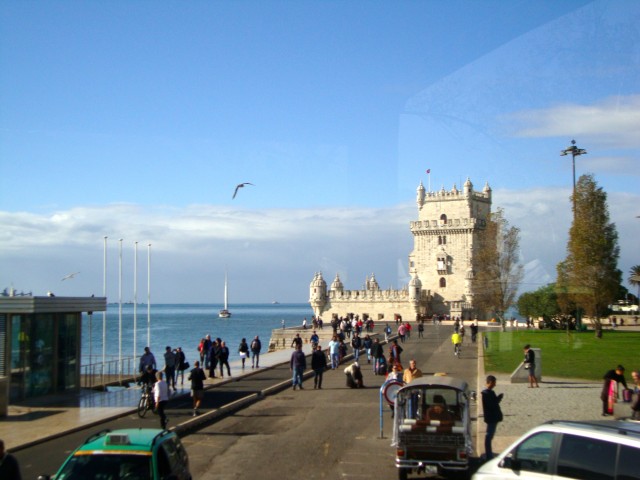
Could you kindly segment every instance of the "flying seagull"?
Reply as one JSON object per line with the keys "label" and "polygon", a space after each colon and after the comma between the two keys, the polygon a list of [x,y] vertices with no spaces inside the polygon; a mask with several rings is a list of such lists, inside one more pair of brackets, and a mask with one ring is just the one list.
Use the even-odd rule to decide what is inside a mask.
{"label": "flying seagull", "polygon": [[235,198],[237,194],[239,189],[244,187],[246,185],[250,185],[255,186],[254,184],[247,182],[243,182],[245,183],[238,184],[235,189],[232,199],[234,199]]}
{"label": "flying seagull", "polygon": [[61,281],[65,281],[65,280],[74,278],[76,275],[80,273],[81,272],[75,272],[65,275],[61,280]]}

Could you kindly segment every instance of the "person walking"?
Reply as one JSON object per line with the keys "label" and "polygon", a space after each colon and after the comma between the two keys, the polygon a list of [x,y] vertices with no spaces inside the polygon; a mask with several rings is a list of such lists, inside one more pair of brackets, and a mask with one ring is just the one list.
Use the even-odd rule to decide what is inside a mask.
{"label": "person walking", "polygon": [[164,368],[166,380],[169,389],[173,388],[174,392],[177,391],[175,384],[176,358],[175,354],[172,351],[170,346],[167,346],[164,355],[165,366]]}
{"label": "person walking", "polygon": [[218,357],[220,372],[220,378],[224,377],[224,367],[226,366],[227,373],[230,378],[231,376],[230,366],[228,361],[230,353],[229,349],[226,345],[226,341],[220,341],[220,347],[218,351]]}
{"label": "person walking", "polygon": [[402,370],[401,353],[403,352],[403,348],[399,345],[397,339],[394,339],[391,344],[390,351],[390,363],[393,364],[399,365]]}
{"label": "person walking", "polygon": [[374,374],[377,375],[381,374],[383,375],[387,372],[382,372],[381,366],[384,364],[384,349],[380,342],[378,338],[376,337],[373,342],[371,350],[371,355],[373,356],[374,362],[373,369],[374,367]]}
{"label": "person walking", "polygon": [[303,342],[302,338],[301,338],[299,333],[296,333],[295,337],[292,340],[291,344],[291,348],[296,348],[296,346],[300,346],[302,349]]}
{"label": "person walking", "polygon": [[156,375],[157,380],[153,388],[154,399],[157,413],[160,417],[161,428],[165,430],[168,423],[168,419],[165,413],[165,408],[169,398],[169,388],[166,382],[163,378],[163,374],[160,370]]}
{"label": "person walking", "polygon": [[191,370],[188,378],[191,382],[191,394],[193,401],[193,415],[194,417],[198,415],[201,402],[204,396],[204,381],[206,377],[204,370],[200,368],[200,364],[197,360],[194,363],[194,368]]}
{"label": "person walking", "polygon": [[496,395],[494,389],[496,385],[497,381],[495,376],[489,375],[486,379],[486,387],[482,392],[482,401],[484,421],[487,424],[484,443],[485,449],[485,458],[487,461],[493,458],[492,441],[497,429],[497,424],[503,420],[503,416],[500,405],[504,395],[503,393]]}
{"label": "person walking", "polygon": [[424,338],[424,323],[421,319],[418,324],[418,338]]}
{"label": "person walking", "polygon": [[302,378],[304,371],[306,368],[306,358],[304,354],[300,345],[296,345],[294,351],[291,356],[290,363],[290,369],[293,373],[292,380],[293,391],[298,386],[300,390],[303,389],[302,383],[303,379]]}
{"label": "person walking", "polygon": [[523,349],[524,349],[524,359],[523,363],[524,367],[528,372],[529,388],[534,388],[534,383],[536,388],[540,388],[539,387],[538,381],[535,375],[535,352],[531,348],[529,344],[526,344]]}
{"label": "person walking", "polygon": [[358,362],[360,353],[360,350],[362,346],[362,341],[358,333],[356,332],[355,331],[351,340],[351,345],[353,349],[354,361]]}
{"label": "person walking", "polygon": [[603,387],[601,393],[602,407],[602,416],[613,415],[613,406],[617,398],[617,384],[622,383],[626,389],[628,388],[624,374],[625,369],[622,365],[618,365],[615,369],[610,370],[606,372],[603,378]]}
{"label": "person walking", "polygon": [[327,357],[323,351],[321,345],[318,344],[315,349],[312,353],[311,360],[311,367],[314,372],[314,389],[322,389],[322,384],[323,374],[327,367]]}
{"label": "person walking", "polygon": [[478,331],[478,327],[477,320],[474,320],[471,324],[470,326],[471,336],[472,343],[476,343]]}
{"label": "person walking", "polygon": [[186,362],[186,358],[184,353],[181,347],[177,347],[174,353],[176,357],[177,370],[176,377],[176,383],[179,377],[181,380],[181,385],[185,384],[184,383],[184,371],[189,368],[189,364]]}
{"label": "person walking", "polygon": [[365,350],[367,357],[367,363],[370,364],[372,359],[372,351],[373,341],[369,335],[366,335],[363,340],[363,346]]}
{"label": "person walking", "polygon": [[250,349],[251,349],[252,368],[259,368],[259,360],[261,348],[261,342],[257,334],[251,343]]}
{"label": "person walking", "polygon": [[633,388],[633,393],[635,397],[632,400],[631,408],[633,413],[631,417],[635,420],[640,420],[640,372],[637,370],[633,370],[631,376],[632,374]]}
{"label": "person walking", "polygon": [[209,373],[209,378],[216,378],[215,372],[218,364],[219,358],[219,352],[221,341],[221,339],[217,338],[211,342],[211,344],[208,355]]}
{"label": "person walking", "polygon": [[5,480],[20,480],[22,479],[18,461],[12,454],[6,452],[4,442],[1,438],[0,440],[0,479]]}
{"label": "person walking", "polygon": [[331,367],[334,371],[339,364],[340,356],[340,341],[338,340],[338,336],[334,334],[331,341],[329,343],[329,353],[331,360]]}
{"label": "person walking", "polygon": [[417,369],[417,364],[415,359],[411,359],[409,363],[409,367],[404,370],[402,379],[405,384],[409,383],[415,379],[423,376],[422,372],[418,367]]}
{"label": "person walking", "polygon": [[241,359],[242,367],[243,370],[245,367],[245,363],[246,359],[249,355],[249,347],[246,341],[246,338],[242,338],[242,339],[238,348],[238,352]]}
{"label": "person walking", "polygon": [[142,373],[147,370],[147,366],[151,366],[155,371],[156,367],[156,362],[155,358],[153,354],[148,346],[144,347],[144,353],[141,355],[138,372]]}
{"label": "person walking", "polygon": [[454,347],[454,355],[455,355],[459,357],[461,348],[462,340],[462,338],[458,331],[454,331],[453,335],[452,333],[451,341]]}
{"label": "person walking", "polygon": [[388,323],[387,323],[384,329],[385,339],[386,343],[387,342],[389,341],[389,337],[392,331],[392,330]]}
{"label": "person walking", "polygon": [[401,343],[403,343],[405,342],[406,330],[406,325],[402,323],[398,326],[397,333],[400,339]]}

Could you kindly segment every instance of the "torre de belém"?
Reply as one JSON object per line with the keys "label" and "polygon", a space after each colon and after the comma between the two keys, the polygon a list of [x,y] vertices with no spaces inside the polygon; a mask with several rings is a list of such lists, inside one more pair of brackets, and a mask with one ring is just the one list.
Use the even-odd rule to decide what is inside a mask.
{"label": "torre de bel\u00e9m", "polygon": [[474,269],[476,253],[491,211],[492,193],[487,183],[481,191],[474,191],[472,182],[467,179],[461,192],[455,186],[448,191],[443,188],[436,192],[427,192],[421,182],[417,189],[418,220],[410,222],[410,229],[414,239],[414,247],[408,258],[408,268],[411,278],[408,285],[398,290],[391,289],[381,290],[373,273],[362,290],[345,290],[338,273],[327,290],[327,284],[321,273],[316,273],[310,285],[310,304],[316,316],[328,322],[333,316],[342,317],[352,314],[377,320],[391,321],[399,315],[404,320],[414,320],[420,315],[430,317],[434,314],[471,319],[479,314],[474,305]]}

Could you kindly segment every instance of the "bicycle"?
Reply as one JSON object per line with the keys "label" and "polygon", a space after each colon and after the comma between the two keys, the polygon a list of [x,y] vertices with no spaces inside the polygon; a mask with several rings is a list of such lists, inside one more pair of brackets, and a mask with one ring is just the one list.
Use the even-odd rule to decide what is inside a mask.
{"label": "bicycle", "polygon": [[456,343],[455,345],[454,343],[454,355],[459,358],[460,358],[461,349],[461,345],[460,343]]}
{"label": "bicycle", "polygon": [[142,393],[138,405],[137,413],[140,418],[144,418],[148,410],[154,410],[154,405],[151,386],[145,384],[142,388]]}

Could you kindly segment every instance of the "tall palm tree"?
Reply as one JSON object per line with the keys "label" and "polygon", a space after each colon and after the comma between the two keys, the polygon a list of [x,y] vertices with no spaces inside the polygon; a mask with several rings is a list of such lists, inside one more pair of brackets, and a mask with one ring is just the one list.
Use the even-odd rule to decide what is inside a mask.
{"label": "tall palm tree", "polygon": [[640,304],[640,265],[636,265],[632,267],[631,266],[630,272],[629,283],[638,287],[638,300]]}

